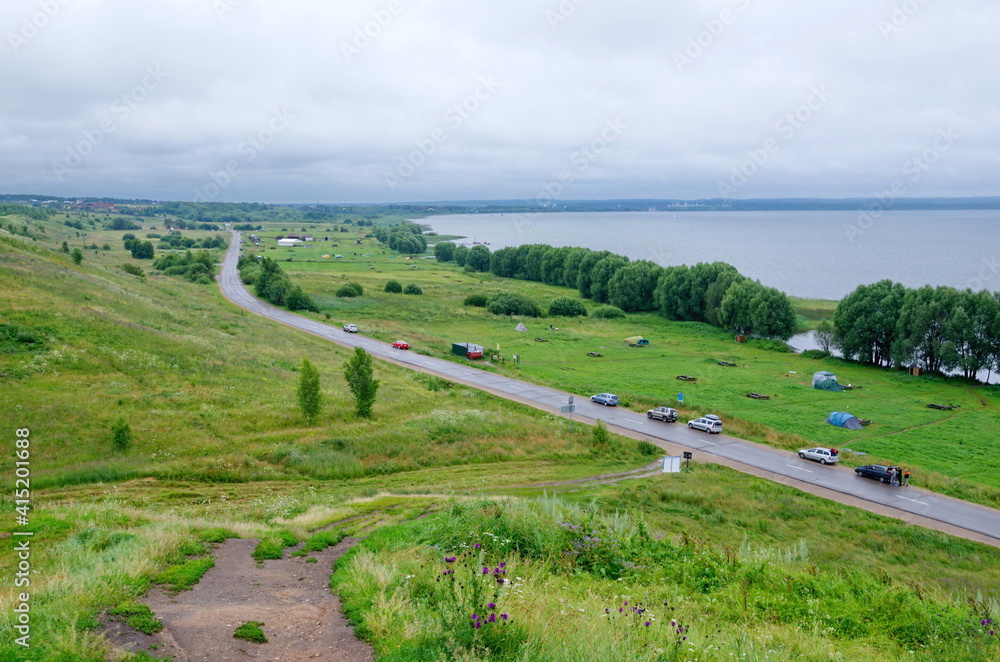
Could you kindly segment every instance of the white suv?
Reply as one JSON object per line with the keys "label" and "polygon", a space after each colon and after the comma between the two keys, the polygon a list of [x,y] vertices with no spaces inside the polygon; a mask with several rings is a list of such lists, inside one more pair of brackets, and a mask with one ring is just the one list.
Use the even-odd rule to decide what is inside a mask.
{"label": "white suv", "polygon": [[721,420],[719,417],[713,414],[710,414],[705,416],[688,422],[688,427],[691,429],[696,429],[715,434],[721,433],[723,428]]}
{"label": "white suv", "polygon": [[350,333],[358,333],[358,328],[356,324],[345,324],[343,328],[344,331]]}

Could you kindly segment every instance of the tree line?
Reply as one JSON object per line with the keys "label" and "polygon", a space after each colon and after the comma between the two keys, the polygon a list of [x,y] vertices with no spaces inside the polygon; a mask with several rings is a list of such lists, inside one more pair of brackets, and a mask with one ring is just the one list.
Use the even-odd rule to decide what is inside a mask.
{"label": "tree line", "polygon": [[255,295],[275,305],[283,306],[293,311],[298,310],[306,310],[319,313],[319,308],[310,296],[297,284],[293,284],[288,276],[273,259],[266,257],[258,260],[248,256],[240,256],[237,266],[242,282],[249,286],[253,286]]}
{"label": "tree line", "polygon": [[743,276],[732,266],[722,262],[662,267],[650,261],[633,261],[611,252],[572,247],[555,248],[541,243],[504,248],[492,252],[484,245],[469,247],[441,241],[433,251],[440,262],[452,261],[473,271],[488,272],[501,277],[542,282],[553,285],[575,288],[583,298],[615,306],[626,312],[654,311],[671,320],[703,322],[741,334],[786,340],[797,332],[799,325],[797,316],[787,295]]}
{"label": "tree line", "polygon": [[939,373],[958,371],[967,378],[975,378],[980,371],[1000,368],[1000,293],[928,286],[912,289],[890,280],[883,280],[873,284],[859,286],[837,305],[832,324],[818,331],[821,342],[840,349],[845,358],[879,366],[892,367],[919,367],[925,371]]}

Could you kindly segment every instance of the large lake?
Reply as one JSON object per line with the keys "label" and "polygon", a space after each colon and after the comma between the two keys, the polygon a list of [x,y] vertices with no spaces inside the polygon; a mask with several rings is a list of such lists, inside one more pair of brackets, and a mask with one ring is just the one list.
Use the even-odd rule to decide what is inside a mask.
{"label": "large lake", "polygon": [[742,274],[801,298],[840,299],[857,286],[888,278],[910,287],[946,285],[961,288],[1000,290],[1000,210],[976,211],[885,211],[877,218],[863,216],[863,211],[689,212],[619,212],[457,215],[432,217],[419,220],[440,234],[465,236],[459,243],[487,243],[490,249],[536,243],[606,250],[637,260],[651,260],[663,266],[721,261],[734,265]]}

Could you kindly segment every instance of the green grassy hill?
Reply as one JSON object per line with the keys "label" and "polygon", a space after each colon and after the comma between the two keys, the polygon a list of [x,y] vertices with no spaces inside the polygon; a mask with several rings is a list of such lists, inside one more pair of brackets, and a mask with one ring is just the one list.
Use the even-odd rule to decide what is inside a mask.
{"label": "green grassy hill", "polygon": [[[88,226],[85,242],[110,249],[86,250],[79,266],[60,247],[84,244],[82,231],[52,220],[0,219],[0,411],[9,431],[30,429],[32,508],[28,527],[16,525],[13,492],[5,491],[3,532],[31,530],[31,649],[16,646],[13,619],[0,619],[0,659],[97,661],[107,659],[98,619],[106,610],[139,600],[151,583],[170,577],[194,581],[185,562],[229,536],[261,538],[261,550],[277,550],[298,540],[323,544],[322,528],[355,517],[335,531],[369,537],[333,577],[360,632],[386,660],[434,659],[799,660],[853,659],[992,660],[999,650],[980,619],[1000,617],[1000,550],[910,526],[712,465],[696,465],[690,474],[660,476],[601,487],[583,484],[525,488],[642,467],[657,450],[611,434],[606,440],[545,413],[388,364],[375,363],[381,385],[372,420],[357,419],[342,373],[348,351],[244,313],[221,298],[216,287],[161,274],[123,250],[120,233]],[[661,373],[674,392],[673,372],[699,374],[695,405],[721,397],[730,374],[773,369],[778,383],[799,358],[731,344],[704,327],[676,328],[649,316],[614,322],[582,321],[529,323],[531,339],[513,335],[512,324],[460,306],[467,292],[514,286],[420,260],[403,260],[360,245],[374,259],[351,255],[333,268],[303,261],[302,248],[281,266],[312,291],[333,323],[354,321],[376,338],[407,337],[417,350],[445,356],[451,338],[501,345],[501,354],[524,353],[520,368],[507,361],[496,370],[580,389],[607,380],[641,408],[659,396],[638,375]],[[446,552],[474,562],[474,543],[496,542],[482,562],[509,564],[512,580],[502,597],[516,635],[491,639],[467,620],[465,596],[437,593],[436,573]],[[307,426],[297,408],[295,388],[303,356],[320,369],[325,402],[319,421]],[[0,555],[0,607],[10,616],[22,590],[12,582],[18,560],[8,544]],[[655,343],[639,360],[617,340],[623,331],[639,326]],[[605,618],[624,601],[648,604],[652,621]],[[385,295],[380,289],[389,276],[424,287],[423,296]],[[364,298],[340,300],[330,292],[348,279],[365,284]],[[758,368],[713,368],[707,359],[726,346],[729,356]],[[127,421],[131,432],[128,448],[116,449],[111,430],[115,421]],[[744,402],[732,383],[731,406],[781,403],[799,392],[792,384],[770,403]],[[782,442],[796,441],[789,433],[756,427],[747,413],[747,430]],[[518,283],[540,300],[565,291]],[[583,361],[597,342],[605,355],[589,366]],[[142,277],[125,272],[122,265],[142,266]],[[163,221],[145,219],[141,236]],[[507,502],[480,500],[513,494]]]}

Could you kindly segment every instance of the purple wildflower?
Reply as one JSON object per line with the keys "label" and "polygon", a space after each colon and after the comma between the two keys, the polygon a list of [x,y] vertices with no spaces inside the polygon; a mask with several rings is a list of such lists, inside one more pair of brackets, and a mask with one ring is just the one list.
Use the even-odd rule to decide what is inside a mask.
{"label": "purple wildflower", "polygon": [[506,564],[504,563],[506,562],[500,562],[499,565],[499,567],[504,568]]}
{"label": "purple wildflower", "polygon": [[490,572],[489,568],[488,567],[484,567],[482,571],[483,576],[484,575],[488,575]]}
{"label": "purple wildflower", "polygon": [[475,620],[474,621],[479,619],[479,616],[476,614],[472,614],[471,619],[471,620]]}
{"label": "purple wildflower", "polygon": [[488,608],[492,610],[496,608],[496,607],[495,603],[490,602],[489,604],[488,602]]}
{"label": "purple wildflower", "polygon": [[651,625],[651,622],[649,621],[645,621],[644,625],[648,627],[649,626]]}
{"label": "purple wildflower", "polygon": [[504,613],[502,614],[501,615],[501,619],[505,621],[509,618],[508,614]]}
{"label": "purple wildflower", "polygon": [[482,627],[482,623],[480,621],[476,621],[474,624],[474,626],[476,629],[480,629]]}
{"label": "purple wildflower", "polygon": [[456,561],[457,559],[458,558],[453,556],[451,557],[445,557],[445,562],[451,563]]}
{"label": "purple wildflower", "polygon": [[488,622],[492,623],[496,621],[496,615],[495,613],[491,613],[488,618]]}
{"label": "purple wildflower", "polygon": [[480,549],[481,547],[482,546],[478,543],[475,543],[474,546],[475,549]]}

